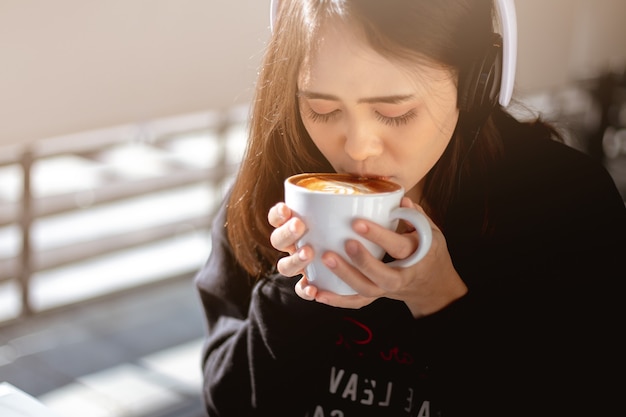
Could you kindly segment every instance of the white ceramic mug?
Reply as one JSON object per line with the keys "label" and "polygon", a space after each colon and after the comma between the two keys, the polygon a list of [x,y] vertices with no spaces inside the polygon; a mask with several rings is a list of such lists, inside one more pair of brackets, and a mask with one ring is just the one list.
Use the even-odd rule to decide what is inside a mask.
{"label": "white ceramic mug", "polygon": [[357,293],[323,264],[320,257],[327,251],[333,251],[343,256],[346,261],[351,261],[343,249],[348,238],[358,240],[367,248],[372,255],[381,260],[384,255],[384,249],[361,237],[352,230],[352,221],[357,218],[368,219],[391,230],[395,230],[400,219],[405,220],[414,226],[419,236],[419,246],[415,252],[405,259],[395,260],[387,265],[397,267],[405,267],[413,265],[422,259],[429,250],[432,240],[432,230],[426,217],[417,210],[399,207],[405,190],[398,184],[380,179],[366,179],[343,174],[327,174],[308,173],[291,176],[285,180],[285,202],[297,218],[301,218],[308,230],[296,246],[311,245],[315,253],[314,260],[307,266],[305,273],[310,283],[319,289],[327,290],[344,295]]}

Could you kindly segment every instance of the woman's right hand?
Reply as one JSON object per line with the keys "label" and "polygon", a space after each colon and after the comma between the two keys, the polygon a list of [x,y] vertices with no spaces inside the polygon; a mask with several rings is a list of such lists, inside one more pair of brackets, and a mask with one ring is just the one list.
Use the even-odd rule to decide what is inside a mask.
{"label": "woman's right hand", "polygon": [[268,215],[268,223],[276,229],[270,234],[270,243],[277,250],[288,253],[288,255],[280,259],[277,264],[278,273],[288,277],[295,276],[302,274],[302,278],[298,282],[295,287],[296,293],[302,298],[308,300],[313,300],[317,293],[316,287],[309,285],[303,269],[313,260],[314,255],[313,250],[310,246],[304,246],[298,249],[296,247],[296,242],[306,233],[306,226],[302,220],[292,215],[292,212],[285,203],[279,202],[270,209]]}

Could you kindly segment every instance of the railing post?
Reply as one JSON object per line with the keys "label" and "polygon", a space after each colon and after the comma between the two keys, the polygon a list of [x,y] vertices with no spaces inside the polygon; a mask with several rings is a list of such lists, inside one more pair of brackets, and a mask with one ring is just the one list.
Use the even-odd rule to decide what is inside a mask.
{"label": "railing post", "polygon": [[33,221],[32,175],[32,168],[34,156],[32,149],[28,148],[22,154],[20,162],[23,174],[23,180],[20,222],[22,241],[20,256],[19,273],[18,277],[21,294],[21,316],[30,316],[33,312],[30,300],[30,281],[32,273],[31,228]]}

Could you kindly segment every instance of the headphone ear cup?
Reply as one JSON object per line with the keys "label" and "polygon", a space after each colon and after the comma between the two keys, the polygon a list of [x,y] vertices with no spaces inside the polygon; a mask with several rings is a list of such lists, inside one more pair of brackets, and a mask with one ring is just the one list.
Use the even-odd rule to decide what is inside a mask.
{"label": "headphone ear cup", "polygon": [[460,111],[466,114],[470,121],[478,126],[483,123],[486,118],[497,103],[499,98],[502,75],[502,42],[501,38],[498,34],[494,34],[494,40],[484,53],[481,59],[476,60],[471,66],[468,73],[460,83],[458,95],[458,107]]}

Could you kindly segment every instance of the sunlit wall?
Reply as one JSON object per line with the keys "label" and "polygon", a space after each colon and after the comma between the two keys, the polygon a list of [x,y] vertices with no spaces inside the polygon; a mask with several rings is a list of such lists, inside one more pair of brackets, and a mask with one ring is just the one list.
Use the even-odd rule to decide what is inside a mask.
{"label": "sunlit wall", "polygon": [[[167,116],[225,107],[249,101],[263,46],[268,36],[268,16],[269,0],[109,0],[105,1],[59,0],[42,2],[37,0],[0,0],[0,54],[3,63],[0,69],[0,145],[43,138]],[[626,59],[623,41],[626,37],[626,3],[622,0],[517,0],[519,31],[518,91],[523,93],[552,88],[609,67],[623,65]]]}

